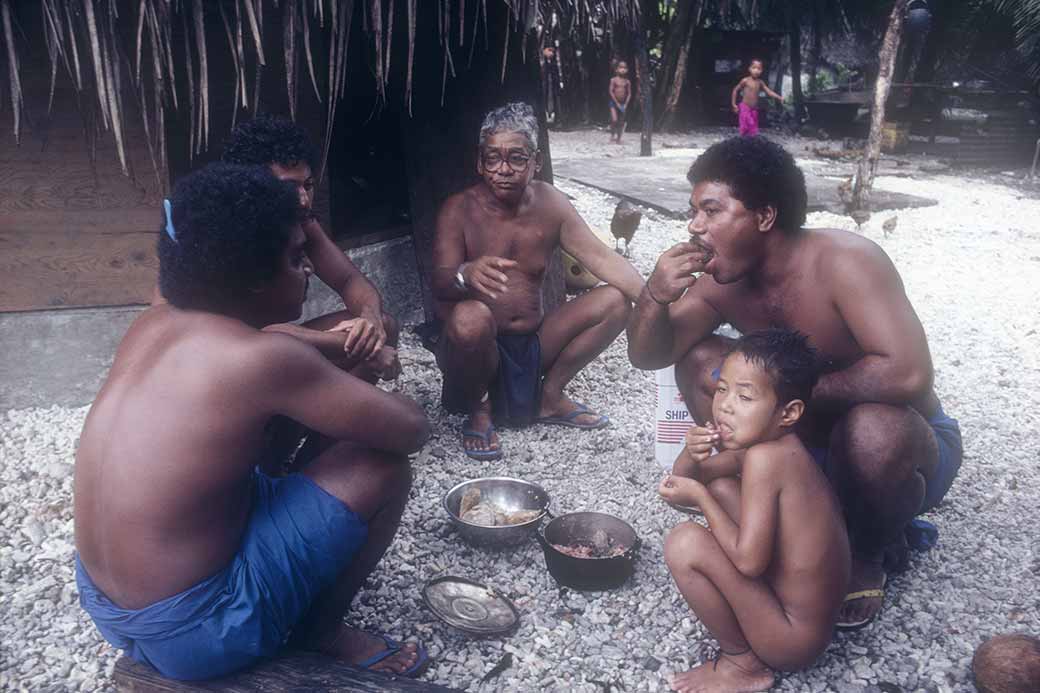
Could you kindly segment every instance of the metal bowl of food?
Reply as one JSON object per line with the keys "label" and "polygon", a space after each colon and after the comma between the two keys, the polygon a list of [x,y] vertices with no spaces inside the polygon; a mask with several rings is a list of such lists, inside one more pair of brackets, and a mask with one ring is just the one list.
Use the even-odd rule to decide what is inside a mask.
{"label": "metal bowl of food", "polygon": [[549,497],[546,491],[536,484],[513,478],[503,477],[489,477],[462,482],[451,489],[444,497],[442,503],[452,523],[463,538],[474,545],[489,548],[514,546],[530,538],[547,512]]}

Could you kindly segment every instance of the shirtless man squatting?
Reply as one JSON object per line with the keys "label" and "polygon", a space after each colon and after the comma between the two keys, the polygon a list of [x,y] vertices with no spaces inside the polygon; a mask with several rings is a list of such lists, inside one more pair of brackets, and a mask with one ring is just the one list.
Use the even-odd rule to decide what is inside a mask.
{"label": "shirtless man squatting", "polygon": [[326,233],[312,211],[315,187],[313,170],[316,165],[316,153],[305,131],[288,119],[273,115],[261,115],[236,126],[225,143],[221,159],[226,163],[268,166],[277,179],[292,183],[297,189],[301,205],[307,211],[302,227],[307,240],[305,249],[318,278],[339,294],[346,309],[321,316],[300,325],[289,323],[266,326],[265,330],[283,332],[311,344],[336,364],[373,383],[379,379],[392,380],[401,373],[397,352],[399,329],[396,319],[384,312],[380,293]]}
{"label": "shirtless man squatting", "polygon": [[828,646],[847,589],[850,567],[850,547],[839,503],[828,481],[794,431],[817,378],[816,356],[802,334],[773,328],[741,337],[723,363],[712,402],[712,425],[692,428],[672,474],[664,479],[658,492],[670,503],[702,508],[710,529],[691,521],[678,524],[665,539],[664,557],[677,586],[701,622],[720,642],[716,659],[672,678],[673,689],[686,693],[705,691],[765,691],[775,683],[771,669],[793,671],[809,667]]}
{"label": "shirtless man squatting", "polygon": [[[298,192],[293,184],[279,181],[266,168],[213,164],[179,181],[158,236],[159,282],[167,302],[149,308],[136,319],[121,342],[109,374],[86,419],[76,456],[74,490],[76,576],[81,603],[108,642],[173,679],[205,679],[223,675],[275,654],[287,642],[378,671],[414,675],[426,660],[423,649],[347,627],[341,619],[395,535],[412,480],[407,455],[419,449],[430,433],[423,409],[407,398],[381,390],[347,373],[302,340],[261,328],[299,318],[311,272]],[[267,423],[275,416],[290,417],[322,435],[300,473],[273,479],[255,468],[264,453]]]}
{"label": "shirtless man squatting", "polygon": [[901,278],[887,255],[874,243],[848,231],[804,228],[807,196],[803,175],[788,152],[766,139],[734,137],[713,145],[692,164],[687,176],[692,186],[690,239],[663,253],[634,310],[628,329],[630,359],[637,368],[658,369],[676,363],[676,380],[697,421],[709,422],[717,370],[733,342],[712,332],[724,322],[744,333],[775,326],[800,331],[819,352],[824,367],[797,433],[825,471],[842,501],[853,550],[850,590],[837,627],[862,627],[880,612],[886,580],[885,555],[895,556],[888,570],[906,567],[905,527],[917,515],[936,508],[952,484],[963,457],[958,423],[944,413],[933,389],[933,369],[925,332],[905,293]]}
{"label": "shirtless man squatting", "polygon": [[[604,427],[610,421],[564,395],[565,386],[621,333],[644,283],[636,269],[596,237],[563,194],[549,184],[533,179],[542,162],[536,145],[538,126],[531,106],[514,102],[488,113],[480,130],[477,171],[483,180],[446,200],[439,211],[433,250],[432,288],[443,329],[437,348],[437,362],[443,373],[443,405],[450,411],[468,414],[462,433],[464,453],[478,460],[499,459],[502,453],[491,415],[499,424],[524,425],[537,422],[589,429]],[[594,288],[544,316],[541,289],[552,252],[560,246],[608,285]]]}

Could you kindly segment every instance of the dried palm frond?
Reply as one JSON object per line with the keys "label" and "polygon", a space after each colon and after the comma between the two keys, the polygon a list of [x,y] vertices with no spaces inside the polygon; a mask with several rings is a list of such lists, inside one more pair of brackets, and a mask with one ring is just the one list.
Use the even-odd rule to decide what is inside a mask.
{"label": "dried palm frond", "polygon": [[[325,121],[319,177],[326,166],[339,101],[346,95],[348,50],[352,32],[360,31],[374,78],[378,108],[389,99],[395,30],[406,35],[397,44],[405,43],[404,102],[412,114],[418,31],[432,32],[434,22],[418,27],[420,0],[404,0],[407,26],[398,29],[397,0],[353,0],[39,0],[35,4],[0,0],[0,34],[9,74],[3,97],[12,103],[16,141],[25,121],[21,76],[23,67],[18,50],[18,13],[29,7],[42,12],[42,36],[50,66],[48,110],[52,105],[59,73],[67,73],[77,91],[92,151],[99,135],[112,136],[123,172],[131,176],[131,160],[126,156],[127,113],[133,99],[140,114],[150,158],[159,180],[166,184],[166,109],[187,109],[189,156],[197,156],[210,145],[212,107],[226,93],[232,97],[232,126],[238,121],[240,108],[256,113],[260,109],[261,78],[265,65],[264,30],[279,20],[290,116],[297,117],[303,62],[316,99],[324,105]],[[500,76],[504,81],[512,41],[521,40],[521,53],[527,48],[521,36],[555,11],[568,20],[567,33],[586,31],[605,19],[632,24],[638,16],[640,0],[500,0],[508,9],[504,27],[489,27],[488,0],[429,0],[421,8],[436,14],[437,43],[442,53],[441,100],[443,104],[448,79],[456,75],[456,52],[468,42],[471,66],[482,33],[484,51],[492,50],[489,33],[500,37],[501,59]],[[229,59],[235,78],[227,91],[210,93],[210,62]],[[179,22],[184,45],[173,48],[175,22]],[[219,31],[223,27],[225,41],[207,40],[207,31]],[[363,18],[358,27],[353,18],[358,10]]]}
{"label": "dried palm frond", "polygon": [[7,53],[9,67],[11,98],[14,121],[14,133],[16,144],[20,142],[21,117],[23,108],[23,104],[20,77],[20,68],[11,17],[9,0],[1,0],[0,5],[0,16],[2,16],[3,30]]}
{"label": "dried palm frond", "polygon": [[417,9],[416,4],[417,0],[407,0],[408,4],[407,10],[408,20],[408,51],[406,75],[405,100],[408,108],[409,116],[412,116],[412,98],[414,54],[416,31],[416,19]]}
{"label": "dried palm frond", "polygon": [[209,134],[209,99],[208,62],[205,38],[205,29],[204,25],[202,0],[193,0],[192,8],[196,50],[198,55],[200,75],[199,80],[199,100],[201,107],[199,118],[199,139],[201,148],[208,148]]}

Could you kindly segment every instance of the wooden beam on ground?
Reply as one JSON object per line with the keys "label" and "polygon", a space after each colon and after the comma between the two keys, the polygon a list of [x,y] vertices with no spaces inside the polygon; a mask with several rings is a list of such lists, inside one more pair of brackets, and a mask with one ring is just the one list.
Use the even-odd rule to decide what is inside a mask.
{"label": "wooden beam on ground", "polygon": [[153,668],[124,656],[117,661],[113,675],[117,690],[123,693],[183,693],[217,691],[224,693],[284,693],[301,691],[334,693],[425,692],[457,692],[458,690],[429,682],[381,674],[352,666],[324,656],[308,653],[295,653],[276,658],[232,675],[204,681],[179,681],[164,678]]}

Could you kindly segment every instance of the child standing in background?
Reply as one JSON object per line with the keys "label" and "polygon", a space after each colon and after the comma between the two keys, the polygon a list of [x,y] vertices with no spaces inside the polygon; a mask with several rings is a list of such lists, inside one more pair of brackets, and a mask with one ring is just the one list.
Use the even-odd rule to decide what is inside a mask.
{"label": "child standing in background", "polygon": [[[738,114],[739,120],[739,135],[744,136],[753,136],[759,133],[758,113],[757,109],[760,91],[764,91],[770,97],[782,102],[782,96],[771,90],[761,78],[763,71],[763,62],[758,59],[753,59],[749,67],[749,75],[743,78],[733,89],[731,95],[731,104],[733,112]],[[741,95],[741,101],[738,107],[737,99],[738,91]]]}
{"label": "child standing in background", "polygon": [[609,91],[611,118],[611,142],[620,144],[625,127],[626,110],[632,95],[631,83],[628,77],[628,69],[626,61],[616,61],[614,74],[609,84]]}

